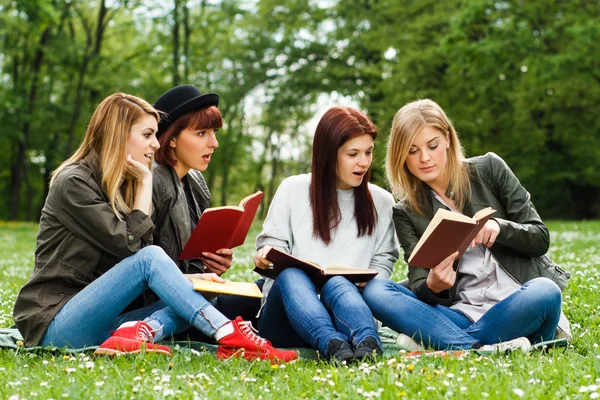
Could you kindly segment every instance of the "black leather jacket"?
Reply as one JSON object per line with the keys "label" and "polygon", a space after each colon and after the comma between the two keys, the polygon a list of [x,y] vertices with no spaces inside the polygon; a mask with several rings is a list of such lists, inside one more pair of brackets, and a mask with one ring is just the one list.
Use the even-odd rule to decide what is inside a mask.
{"label": "black leather jacket", "polygon": [[[174,169],[167,166],[155,164],[153,171],[153,213],[152,217],[155,227],[153,238],[153,243],[161,247],[176,263],[184,274],[201,273],[205,270],[199,259],[181,261],[177,260],[191,234],[190,215],[187,201],[183,186]],[[201,173],[195,170],[191,170],[183,179],[184,183],[191,191],[196,204],[196,210],[198,217],[210,204],[210,193],[207,185]]]}
{"label": "black leather jacket", "polygon": [[[536,277],[546,277],[554,281],[561,289],[565,287],[570,274],[564,271],[546,256],[550,241],[550,235],[530,199],[530,195],[504,161],[495,153],[488,153],[484,156],[474,157],[467,160],[471,173],[471,181],[472,197],[470,202],[464,206],[463,214],[470,216],[481,209],[490,206],[497,210],[493,217],[500,225],[499,235],[490,250],[503,269],[517,281],[522,284]],[[394,206],[393,215],[396,231],[407,261],[419,239],[424,232],[432,217],[439,208],[447,208],[432,195],[430,196],[431,212],[427,216],[419,215],[409,210],[405,202],[401,201]],[[432,305],[439,304],[449,306],[454,303],[457,284],[445,291],[435,294],[429,290],[426,284],[429,269],[417,267],[408,267],[409,287],[421,300]],[[457,283],[461,278],[460,270],[457,275]],[[458,265],[458,259],[453,266],[456,271]]]}

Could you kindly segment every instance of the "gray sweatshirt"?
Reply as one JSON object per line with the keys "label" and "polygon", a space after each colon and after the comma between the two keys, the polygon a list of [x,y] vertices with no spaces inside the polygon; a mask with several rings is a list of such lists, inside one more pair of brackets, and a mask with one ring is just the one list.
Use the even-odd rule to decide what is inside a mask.
{"label": "gray sweatshirt", "polygon": [[[377,278],[389,278],[399,255],[399,247],[392,218],[392,207],[395,201],[390,193],[375,185],[368,184],[374,202],[378,218],[375,231],[372,235],[359,237],[356,221],[354,219],[354,189],[337,191],[341,217],[340,223],[333,232],[332,242],[328,245],[313,236],[312,210],[310,205],[309,192],[311,174],[303,174],[287,178],[280,185],[274,197],[263,225],[263,230],[257,238],[256,246],[258,250],[267,245],[288,253],[294,256],[326,266],[334,264],[360,268],[370,268],[379,271]],[[273,283],[272,279],[267,279],[263,288],[264,302]]]}

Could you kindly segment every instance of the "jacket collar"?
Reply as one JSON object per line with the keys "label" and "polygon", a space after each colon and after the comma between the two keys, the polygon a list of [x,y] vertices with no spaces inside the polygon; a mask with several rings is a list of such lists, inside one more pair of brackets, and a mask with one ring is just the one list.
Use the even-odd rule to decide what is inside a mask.
{"label": "jacket collar", "polygon": [[[450,209],[445,205],[437,198],[432,189],[430,189],[430,193],[432,204],[432,212],[431,216],[433,217],[440,208],[448,210]],[[470,200],[463,208],[462,212],[465,216],[472,217],[480,209],[476,209],[476,207]]]}

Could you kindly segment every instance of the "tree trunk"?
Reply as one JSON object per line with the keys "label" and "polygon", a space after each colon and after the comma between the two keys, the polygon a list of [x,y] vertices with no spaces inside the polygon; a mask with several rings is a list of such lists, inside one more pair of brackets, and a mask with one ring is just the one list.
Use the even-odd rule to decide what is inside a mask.
{"label": "tree trunk", "polygon": [[73,112],[72,112],[68,130],[68,137],[66,151],[63,158],[68,158],[72,154],[74,149],[75,132],[81,110],[81,106],[85,76],[89,62],[89,57],[85,54],[78,72],[77,82],[75,95],[75,99],[73,105]]}
{"label": "tree trunk", "polygon": [[189,83],[189,75],[190,55],[189,48],[191,32],[191,28],[189,22],[189,9],[186,3],[184,1],[183,8],[183,13],[184,35],[184,45],[183,49],[184,53],[184,68],[183,77],[184,83]]}
{"label": "tree trunk", "polygon": [[26,212],[25,219],[30,222],[33,218],[33,204],[34,192],[33,188],[31,184],[30,173],[29,168],[25,168],[25,174],[24,178],[26,189],[27,196],[26,203]]}
{"label": "tree trunk", "polygon": [[[264,138],[263,145],[264,150],[258,162],[256,172],[256,179],[254,187],[254,192],[259,190],[265,192],[265,188],[262,179],[262,175],[265,165],[267,161],[267,155],[270,150],[272,146],[271,142],[271,138],[273,134],[273,129],[269,128],[267,133]],[[263,219],[265,218],[268,207],[265,203],[261,203],[259,211],[259,217]]]}
{"label": "tree trunk", "polygon": [[[83,98],[83,91],[88,68],[91,61],[100,54],[103,35],[105,31],[104,29],[106,21],[107,9],[105,4],[105,0],[101,0],[100,4],[95,35],[93,39],[89,42],[85,49],[83,59],[79,71],[73,107],[73,111],[68,130],[68,135],[66,153],[64,158],[68,158],[72,154],[74,147],[75,132],[81,111]],[[89,30],[85,33],[91,38],[91,33]]]}
{"label": "tree trunk", "polygon": [[[233,132],[230,130],[228,137],[229,137],[228,143],[226,147],[227,152],[221,160],[222,164],[221,201],[221,205],[227,205],[228,199],[228,188],[231,165],[235,162],[237,150],[243,134],[243,115],[240,115],[240,127]],[[228,124],[228,127],[232,127],[234,124]]]}
{"label": "tree trunk", "polygon": [[17,219],[20,200],[20,194],[23,177],[23,172],[25,172],[27,147],[29,140],[29,135],[31,127],[31,123],[36,101],[39,82],[39,77],[45,54],[46,48],[51,38],[51,28],[49,25],[42,33],[35,55],[32,67],[32,83],[29,91],[27,111],[27,116],[24,121],[23,128],[23,135],[18,144],[17,156],[11,170],[11,180],[10,193],[9,212],[8,219],[13,220]]}
{"label": "tree trunk", "polygon": [[173,21],[173,67],[173,86],[178,86],[180,81],[179,72],[179,64],[180,60],[179,49],[180,44],[179,43],[179,0],[174,0]]}
{"label": "tree trunk", "polygon": [[[273,199],[276,189],[275,184],[277,176],[278,171],[280,150],[279,146],[271,145],[271,177],[269,183],[269,187],[268,192],[267,201],[264,209],[268,209]],[[266,215],[261,216],[264,218]],[[265,214],[267,213],[263,211]]]}

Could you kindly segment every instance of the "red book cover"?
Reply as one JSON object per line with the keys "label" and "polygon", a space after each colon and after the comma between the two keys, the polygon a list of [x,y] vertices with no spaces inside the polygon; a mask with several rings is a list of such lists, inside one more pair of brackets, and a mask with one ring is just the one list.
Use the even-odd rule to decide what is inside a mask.
{"label": "red book cover", "polygon": [[239,206],[228,206],[208,208],[203,212],[194,230],[179,257],[180,260],[200,257],[203,252],[209,252],[213,253],[222,248],[233,248],[243,244],[264,194],[260,191],[244,198],[241,202]]}

